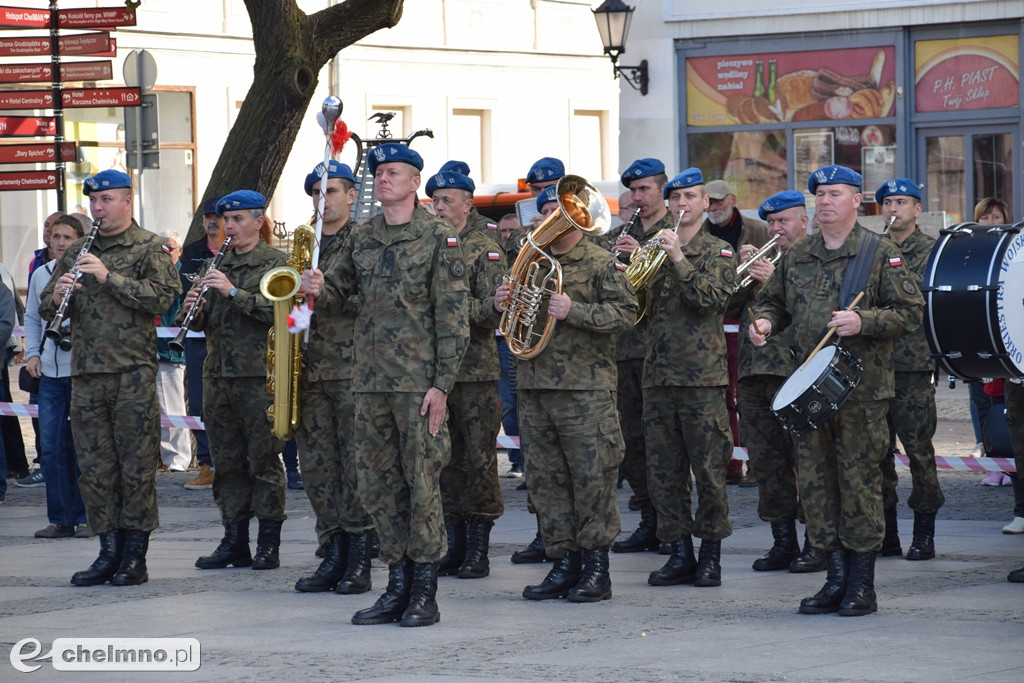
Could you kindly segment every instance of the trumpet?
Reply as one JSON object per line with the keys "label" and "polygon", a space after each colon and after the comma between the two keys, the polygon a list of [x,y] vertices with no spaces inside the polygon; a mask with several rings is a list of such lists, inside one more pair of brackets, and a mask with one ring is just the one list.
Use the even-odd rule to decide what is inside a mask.
{"label": "trumpet", "polygon": [[[195,316],[198,314],[209,288],[207,284],[202,284],[198,295],[185,317],[176,336],[168,343],[169,348],[174,351],[180,353],[184,351],[184,341],[190,328]],[[233,236],[228,235],[225,239],[207,271],[218,270]],[[196,277],[197,280],[202,278]]]}
{"label": "trumpet", "polygon": [[774,265],[782,257],[783,253],[782,249],[778,245],[779,235],[775,235],[763,246],[754,253],[738,267],[736,269],[737,283],[733,292],[737,292],[745,288],[754,282],[753,276],[746,273],[750,266],[762,259],[766,259]]}
{"label": "trumpet", "polygon": [[621,252],[619,250],[615,245],[619,239],[629,234],[639,218],[642,210],[641,206],[637,206],[628,222],[625,223],[621,232],[609,243],[614,256],[619,257]]}
{"label": "trumpet", "polygon": [[82,246],[76,258],[76,264],[70,271],[73,275],[73,280],[71,284],[64,292],[63,298],[53,320],[44,332],[44,337],[57,342],[61,341],[62,335],[61,328],[68,306],[76,287],[80,282],[82,274],[77,268],[77,261],[89,253],[100,226],[101,219],[97,218],[93,221],[90,232]]}
{"label": "trumpet", "polygon": [[[634,288],[638,303],[638,310],[636,322],[638,322],[646,315],[649,302],[647,298],[646,288],[666,258],[667,254],[661,247],[660,238],[664,228],[634,250],[626,269],[627,278]],[[682,210],[672,231],[676,234],[686,212]]]}

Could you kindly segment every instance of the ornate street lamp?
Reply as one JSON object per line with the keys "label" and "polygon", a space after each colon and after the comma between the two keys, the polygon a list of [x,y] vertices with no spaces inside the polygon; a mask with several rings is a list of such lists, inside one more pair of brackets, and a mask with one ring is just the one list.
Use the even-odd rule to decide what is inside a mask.
{"label": "ornate street lamp", "polygon": [[610,56],[616,78],[621,72],[626,78],[628,83],[643,95],[648,93],[648,60],[642,60],[639,66],[617,66],[618,56],[625,52],[625,44],[633,13],[635,8],[627,6],[622,0],[605,0],[597,9],[592,10],[603,45],[604,53]]}

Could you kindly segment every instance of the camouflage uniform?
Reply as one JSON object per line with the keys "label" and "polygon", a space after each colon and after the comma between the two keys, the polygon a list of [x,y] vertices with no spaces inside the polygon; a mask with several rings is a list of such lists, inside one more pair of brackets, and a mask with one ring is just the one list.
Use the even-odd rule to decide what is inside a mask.
{"label": "camouflage uniform", "polygon": [[392,240],[383,213],[355,228],[325,273],[325,287],[316,307],[320,313],[337,314],[349,297],[358,296],[354,341],[353,389],[356,395],[356,461],[359,495],[380,537],[380,558],[391,566],[407,557],[417,564],[437,562],[447,551],[439,484],[440,474],[449,457],[448,429],[443,423],[436,438],[428,434],[428,417],[419,415],[424,395],[432,386],[450,393],[468,341],[468,286],[462,250],[452,228],[417,206],[412,219]]}
{"label": "camouflage uniform", "polygon": [[[843,344],[862,360],[863,374],[858,386],[840,411],[814,431],[796,440],[800,495],[808,525],[808,536],[814,547],[827,552],[843,548],[862,554],[878,550],[884,533],[880,464],[881,458],[887,457],[888,437],[884,421],[889,399],[893,396],[892,339],[920,325],[923,300],[914,276],[901,263],[899,249],[888,240],[879,242],[859,309],[862,322],[861,334],[841,339]],[[798,359],[805,359],[824,335],[833,312],[840,310],[839,295],[845,266],[856,254],[863,228],[859,224],[852,229],[841,248],[827,251],[820,232],[796,243],[779,262],[774,275],[765,283],[754,312],[756,317],[771,320],[773,335],[792,325],[792,341]]]}
{"label": "camouflage uniform", "polygon": [[[82,287],[73,294],[66,313],[72,324],[72,391],[70,417],[81,473],[79,484],[91,531],[102,535],[117,530],[151,531],[159,525],[154,474],[160,462],[160,408],[156,393],[156,334],[154,322],[182,289],[175,266],[163,250],[160,238],[133,222],[127,230],[113,237],[97,237],[90,250],[112,273],[104,284],[87,274],[81,278]],[[52,300],[56,280],[73,267],[84,240],[80,239],[70,245],[40,297],[39,313],[43,319],[53,319],[57,309]]]}
{"label": "camouflage uniform", "polygon": [[[893,340],[893,368],[895,372],[895,395],[889,402],[890,429],[898,436],[909,459],[913,484],[908,506],[918,513],[935,514],[945,501],[937,477],[934,448],[932,442],[936,427],[935,388],[933,382],[935,364],[930,355],[930,350],[923,326],[914,331],[900,336]],[[905,267],[915,275],[918,283],[922,281],[929,256],[936,240],[916,228],[899,246]],[[896,490],[898,480],[893,457],[884,457],[881,464],[883,480],[883,501],[885,509],[894,509],[898,501]]]}
{"label": "camouflage uniform", "polygon": [[[331,315],[316,315],[312,317],[308,347],[303,357],[304,367],[300,389],[301,405],[300,423],[296,438],[305,491],[316,516],[315,528],[319,544],[323,546],[334,534],[344,531],[358,536],[372,529],[370,520],[357,495],[357,479],[354,458],[354,422],[355,402],[352,386],[354,308],[346,308],[342,313]],[[324,236],[319,263],[320,270],[324,270],[338,257],[345,240],[356,224],[350,221],[333,236]]]}
{"label": "camouflage uniform", "polygon": [[[708,541],[719,541],[731,534],[725,483],[726,466],[733,453],[725,397],[728,376],[725,339],[721,321],[724,308],[733,290],[735,275],[732,252],[729,245],[700,229],[682,249],[685,259],[674,265],[668,258],[648,285],[649,323],[643,385],[648,482],[658,517],[658,539],[671,543],[691,534]],[[696,482],[698,504],[695,516],[691,514],[691,467]]]}
{"label": "camouflage uniform", "polygon": [[466,278],[470,288],[468,300],[469,342],[458,371],[455,385],[448,399],[448,428],[452,444],[450,460],[442,473],[440,483],[445,519],[492,522],[503,514],[503,504],[497,469],[496,439],[501,425],[501,412],[498,404],[496,383],[500,374],[494,331],[501,319],[493,304],[494,293],[507,269],[504,255],[493,231],[485,220],[474,224],[467,223],[459,236],[467,266]]}
{"label": "camouflage uniform", "polygon": [[[563,292],[573,301],[567,318],[556,322],[549,344],[536,358],[518,361],[517,370],[520,427],[527,481],[548,556],[557,557],[566,551],[589,550],[610,545],[621,529],[615,494],[618,470],[624,447],[615,404],[616,372],[611,335],[628,329],[636,319],[636,300],[623,269],[606,250],[584,238],[569,253],[555,257],[562,266]],[[547,306],[540,307],[539,320],[547,320]]]}
{"label": "camouflage uniform", "polygon": [[279,455],[283,444],[271,434],[266,411],[274,399],[266,389],[266,357],[267,333],[273,322],[273,305],[260,291],[260,282],[266,271],[285,264],[285,255],[260,240],[250,251],[241,254],[232,249],[227,252],[219,268],[237,290],[235,297],[225,297],[215,290],[207,292],[202,310],[196,317],[191,329],[205,332],[208,354],[204,364],[203,418],[207,428],[214,469],[213,495],[225,525],[247,522],[255,515],[260,520],[281,521],[285,519],[285,475]]}

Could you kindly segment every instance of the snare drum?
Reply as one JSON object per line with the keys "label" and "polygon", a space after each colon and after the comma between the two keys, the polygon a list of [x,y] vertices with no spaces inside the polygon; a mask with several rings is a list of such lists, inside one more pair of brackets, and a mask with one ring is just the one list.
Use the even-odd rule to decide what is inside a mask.
{"label": "snare drum", "polygon": [[861,378],[862,370],[861,361],[847,348],[835,345],[824,346],[810,361],[795,371],[778,390],[773,400],[772,410],[781,422],[784,429],[794,431],[799,437],[816,429],[839,410],[852,394]]}
{"label": "snare drum", "polygon": [[929,258],[921,288],[925,298],[924,328],[931,350],[942,371],[962,379],[1024,377],[1024,235],[1020,231],[1022,224],[1011,226],[983,226],[973,223],[964,223],[943,230]]}

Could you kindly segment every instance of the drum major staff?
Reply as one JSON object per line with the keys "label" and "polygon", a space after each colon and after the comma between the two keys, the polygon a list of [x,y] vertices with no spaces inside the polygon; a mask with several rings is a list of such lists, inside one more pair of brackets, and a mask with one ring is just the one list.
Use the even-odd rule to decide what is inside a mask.
{"label": "drum major staff", "polygon": [[913,275],[904,267],[898,247],[886,240],[879,241],[872,260],[859,310],[843,311],[840,305],[840,290],[846,266],[855,259],[865,229],[857,223],[857,210],[861,202],[861,175],[843,166],[827,166],[812,173],[807,184],[813,194],[821,232],[795,244],[780,261],[775,274],[765,285],[754,310],[757,321],[747,331],[755,346],[765,345],[767,334],[791,326],[798,359],[804,359],[828,328],[834,328],[841,339],[863,362],[863,376],[852,396],[835,415],[797,441],[797,459],[800,490],[812,545],[827,553],[827,582],[817,594],[800,602],[801,613],[837,612],[855,617],[878,609],[874,589],[875,558],[884,534],[880,458],[890,457],[885,416],[895,387],[891,360],[893,338],[920,325],[924,301]]}

